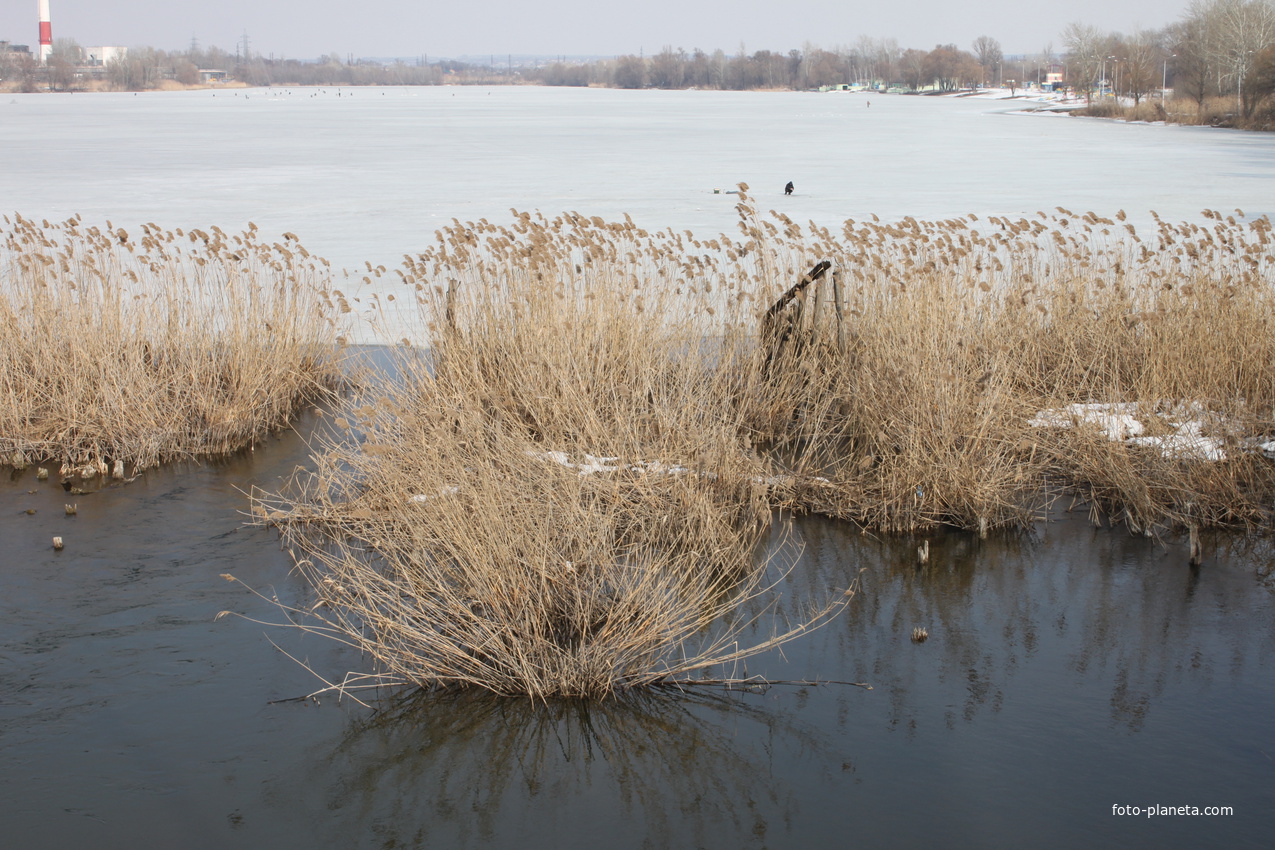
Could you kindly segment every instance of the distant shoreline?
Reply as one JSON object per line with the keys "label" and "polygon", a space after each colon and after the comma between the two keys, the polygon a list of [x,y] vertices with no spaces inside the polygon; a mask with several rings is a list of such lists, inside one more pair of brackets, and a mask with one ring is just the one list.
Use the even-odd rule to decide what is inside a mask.
{"label": "distant shoreline", "polygon": [[[1203,104],[1180,98],[1171,99],[1166,106],[1156,99],[1145,99],[1138,105],[1115,103],[1110,99],[1087,102],[1076,96],[1057,97],[1045,92],[1019,89],[1014,92],[1003,88],[964,89],[949,91],[926,90],[906,92],[859,90],[841,92],[763,87],[743,91],[779,93],[784,92],[833,95],[848,94],[958,98],[1013,102],[1025,113],[1048,113],[1131,122],[1268,132],[1275,131],[1275,125],[1264,119],[1240,120],[1227,98],[1211,98]],[[114,89],[104,80],[91,80],[80,86],[60,92],[45,88],[34,92],[22,92],[19,84],[13,81],[0,82],[0,94],[73,94],[134,91],[133,93],[267,89],[276,88],[309,89],[437,88],[446,87],[516,87],[609,89],[615,87],[592,84],[585,86],[556,86],[534,81],[504,82],[447,82],[424,84],[353,83],[349,82],[259,85],[238,80],[184,84],[171,80],[162,80],[157,87],[139,90]],[[645,88],[632,91],[674,91],[670,89]],[[677,91],[702,90],[691,87]],[[707,91],[728,91],[721,89],[703,89]]]}
{"label": "distant shoreline", "polygon": [[183,84],[172,80],[163,80],[157,87],[140,90],[122,89],[112,89],[105,80],[90,80],[83,85],[60,91],[44,88],[31,92],[22,92],[20,83],[16,81],[6,81],[0,84],[0,94],[49,94],[54,95],[134,91],[134,93],[164,92],[198,90],[239,89],[258,88],[242,81],[231,81],[216,83]]}

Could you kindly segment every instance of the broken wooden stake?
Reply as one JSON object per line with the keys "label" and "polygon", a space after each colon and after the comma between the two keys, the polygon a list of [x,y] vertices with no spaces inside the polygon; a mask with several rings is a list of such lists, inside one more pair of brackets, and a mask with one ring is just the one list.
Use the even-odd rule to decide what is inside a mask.
{"label": "broken wooden stake", "polygon": [[764,372],[768,377],[771,366],[799,328],[801,315],[801,303],[799,302],[793,314],[785,314],[792,302],[802,296],[810,285],[822,278],[831,267],[831,261],[823,260],[818,263],[795,284],[776,300],[766,312],[761,322],[761,338],[768,355],[764,367]]}

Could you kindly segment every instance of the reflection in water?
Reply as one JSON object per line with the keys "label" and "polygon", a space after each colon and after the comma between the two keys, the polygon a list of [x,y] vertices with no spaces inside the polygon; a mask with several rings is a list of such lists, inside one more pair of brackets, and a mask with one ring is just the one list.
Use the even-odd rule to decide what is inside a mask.
{"label": "reflection in water", "polygon": [[848,769],[849,762],[836,756],[823,735],[778,712],[761,707],[751,695],[711,692],[639,693],[607,703],[572,701],[536,702],[477,693],[415,695],[354,726],[332,757],[342,781],[331,793],[329,808],[343,810],[342,822],[374,823],[379,846],[488,846],[498,837],[508,844],[581,846],[614,832],[620,823],[635,831],[620,845],[657,847],[760,846],[781,837],[800,809],[792,789],[775,773],[773,761],[776,748],[814,773]]}
{"label": "reflection in water", "polygon": [[[800,562],[783,582],[789,612],[860,575],[864,589],[846,616],[784,651],[755,661],[752,669],[773,679],[829,678],[872,682],[874,691],[837,687],[773,689],[766,694],[648,694],[612,704],[536,703],[478,695],[416,696],[356,725],[323,764],[328,808],[350,829],[372,826],[378,846],[580,846],[597,843],[634,847],[832,846],[852,835],[869,845],[1001,846],[1038,832],[1058,836],[1058,844],[1190,846],[1218,837],[1242,846],[1265,832],[1275,750],[1261,741],[1275,660],[1274,599],[1255,572],[1213,540],[1215,555],[1197,570],[1189,567],[1185,541],[1156,542],[1062,517],[1032,532],[986,539],[956,532],[932,535],[930,562],[917,565],[917,540],[877,538],[819,519],[799,519],[793,531],[805,548]],[[1112,802],[1233,805],[1249,815],[1226,823],[1181,823],[1138,834],[1120,832],[1107,820]],[[909,640],[916,625],[931,632],[923,645]]]}
{"label": "reflection in water", "polygon": [[[1017,679],[1035,680],[1043,667],[1050,667],[1053,683],[1039,683],[1056,691],[1103,688],[1112,723],[1137,732],[1169,684],[1205,687],[1221,676],[1237,681],[1270,667],[1275,650],[1270,597],[1252,592],[1255,583],[1269,583],[1270,540],[1219,535],[1205,544],[1215,554],[1201,567],[1189,566],[1186,540],[1153,541],[1114,529],[1093,529],[1082,520],[1063,515],[1029,533],[1005,534],[984,541],[969,533],[939,532],[930,537],[931,559],[922,566],[914,553],[921,539],[877,538],[823,519],[804,519],[796,526],[807,555],[789,583],[794,596],[820,593],[863,568],[862,591],[847,616],[814,638],[799,675],[829,675],[866,681],[890,695],[890,725],[914,729],[923,713],[932,673],[948,697],[943,719],[948,727],[1000,710]],[[910,647],[906,639],[916,625],[929,629],[928,643]]]}
{"label": "reflection in water", "polygon": [[[311,674],[274,650],[259,626],[234,618],[212,620],[223,608],[268,617],[263,604],[217,576],[230,571],[296,605],[306,594],[268,530],[242,528],[246,488],[273,486],[307,455],[300,437],[292,435],[226,462],[153,471],[129,486],[79,498],[79,515],[65,515],[63,489],[28,472],[0,486],[0,818],[7,847],[269,847],[504,846],[711,847],[1266,846],[1275,827],[1275,746],[1271,745],[1270,705],[1275,705],[1275,545],[1267,538],[1205,537],[1203,566],[1191,569],[1185,540],[1150,541],[1062,514],[1019,536],[933,533],[928,564],[917,565],[918,538],[877,538],[820,518],[799,518],[792,529],[802,555],[781,583],[781,614],[794,614],[859,577],[862,589],[842,618],[736,673],[870,682],[875,689],[776,687],[765,693],[698,691],[597,706],[519,702],[480,696],[417,697],[368,718],[360,710],[268,701],[312,690]],[[269,636],[331,678],[363,662],[328,640],[275,631]],[[1112,819],[1111,804],[1232,805],[1229,819]],[[918,625],[930,632],[924,644],[909,639]],[[54,552],[50,536],[65,536],[66,550]]]}

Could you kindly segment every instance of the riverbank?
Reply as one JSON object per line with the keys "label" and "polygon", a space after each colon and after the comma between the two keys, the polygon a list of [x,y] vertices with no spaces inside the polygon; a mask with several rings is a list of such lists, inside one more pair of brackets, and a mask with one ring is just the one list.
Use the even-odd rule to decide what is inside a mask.
{"label": "riverbank", "polygon": [[1130,122],[1175,124],[1185,126],[1202,126],[1263,132],[1275,131],[1275,104],[1265,104],[1246,117],[1239,111],[1233,98],[1210,98],[1201,103],[1180,98],[1168,101],[1146,100],[1139,104],[1108,99],[1075,110],[1073,114],[1080,117],[1104,118]]}
{"label": "riverbank", "polygon": [[[0,81],[0,94],[61,94],[135,91],[131,89],[114,87],[107,79],[80,79],[66,89],[55,91],[50,90],[46,87],[30,91],[24,91],[23,81],[11,78]],[[248,89],[256,87],[242,81],[230,80],[215,82],[184,84],[172,79],[162,79],[153,87],[144,90],[150,92],[167,92]]]}

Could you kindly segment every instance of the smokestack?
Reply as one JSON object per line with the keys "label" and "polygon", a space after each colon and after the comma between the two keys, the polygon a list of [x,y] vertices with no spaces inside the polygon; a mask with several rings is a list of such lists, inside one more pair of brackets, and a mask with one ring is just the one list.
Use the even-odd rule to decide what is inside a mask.
{"label": "smokestack", "polygon": [[52,44],[50,10],[49,0],[39,0],[39,27],[40,61],[47,64],[52,52]]}

